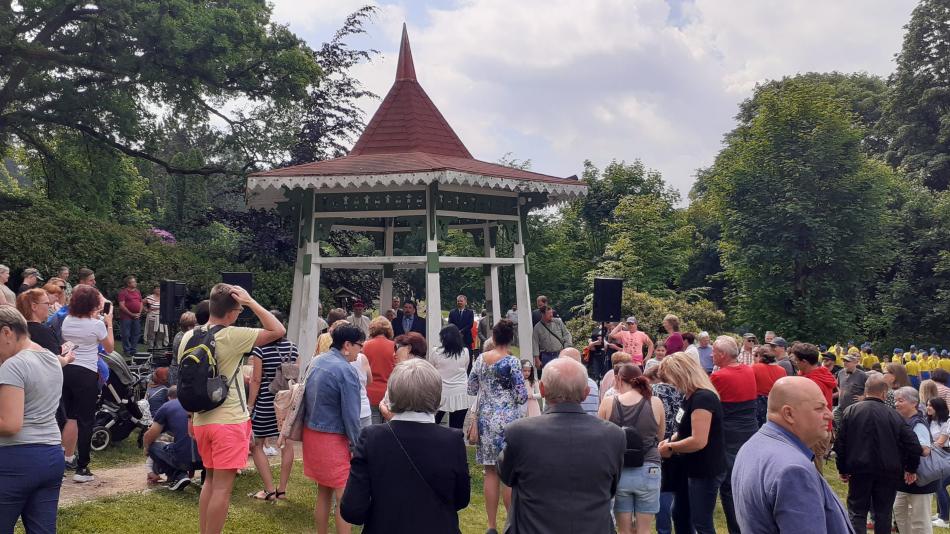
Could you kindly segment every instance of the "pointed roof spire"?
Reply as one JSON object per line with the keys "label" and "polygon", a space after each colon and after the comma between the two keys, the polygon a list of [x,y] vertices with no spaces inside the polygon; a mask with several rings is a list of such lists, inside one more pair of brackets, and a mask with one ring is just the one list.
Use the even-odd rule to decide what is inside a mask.
{"label": "pointed roof spire", "polygon": [[349,154],[353,156],[372,154],[388,154],[420,152],[473,159],[470,153],[417,81],[406,28],[404,23],[395,82]]}
{"label": "pointed roof spire", "polygon": [[406,24],[404,22],[403,26],[400,49],[397,65],[396,81],[407,80],[416,81],[416,77],[408,36]]}

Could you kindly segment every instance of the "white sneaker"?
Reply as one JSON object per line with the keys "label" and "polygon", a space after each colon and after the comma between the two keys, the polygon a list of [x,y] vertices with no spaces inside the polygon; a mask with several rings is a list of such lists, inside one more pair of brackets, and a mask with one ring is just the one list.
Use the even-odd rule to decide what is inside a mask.
{"label": "white sneaker", "polygon": [[75,473],[73,477],[73,481],[79,483],[83,483],[90,482],[95,480],[94,476],[88,468],[78,468]]}
{"label": "white sneaker", "polygon": [[937,519],[932,522],[933,527],[944,528],[950,528],[950,523],[941,519],[938,517]]}
{"label": "white sneaker", "polygon": [[278,449],[274,447],[269,446],[265,446],[264,451],[266,456],[278,456],[280,453]]}

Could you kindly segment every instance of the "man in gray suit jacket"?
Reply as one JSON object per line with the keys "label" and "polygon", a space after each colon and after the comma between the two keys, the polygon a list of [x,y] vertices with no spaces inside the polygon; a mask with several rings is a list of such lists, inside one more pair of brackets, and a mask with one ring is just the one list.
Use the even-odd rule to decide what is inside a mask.
{"label": "man in gray suit jacket", "polygon": [[578,534],[586,533],[601,534],[611,531],[610,502],[615,493],[622,469],[626,440],[624,432],[617,426],[586,414],[580,404],[588,394],[587,372],[583,365],[569,358],[558,358],[548,363],[539,388],[548,406],[544,414],[536,417],[520,419],[508,425],[505,430],[506,446],[499,456],[497,467],[501,480],[512,489],[512,503],[505,534],[551,533]]}

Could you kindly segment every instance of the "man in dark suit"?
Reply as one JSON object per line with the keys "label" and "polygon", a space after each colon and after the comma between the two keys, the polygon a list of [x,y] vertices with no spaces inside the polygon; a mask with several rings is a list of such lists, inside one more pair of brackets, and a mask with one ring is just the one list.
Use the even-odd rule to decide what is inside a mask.
{"label": "man in dark suit", "polygon": [[394,335],[397,336],[410,332],[416,332],[426,337],[426,325],[425,320],[417,316],[416,311],[416,304],[412,301],[407,301],[403,306],[403,313],[402,317],[398,317],[392,324]]}
{"label": "man in dark suit", "polygon": [[395,367],[387,383],[393,418],[389,423],[371,425],[362,431],[351,462],[350,471],[340,508],[343,518],[350,523],[364,525],[364,534],[386,533],[460,533],[457,512],[469,504],[471,489],[465,444],[460,431],[435,424],[435,415],[441,400],[442,379],[438,371],[426,360],[412,358]]}
{"label": "man in dark suit", "polygon": [[541,380],[541,393],[549,407],[542,415],[518,420],[508,425],[505,430],[506,445],[499,457],[497,467],[501,480],[512,489],[512,503],[505,534],[552,532],[571,534],[611,532],[610,503],[616,491],[622,469],[626,440],[624,432],[617,426],[586,414],[580,404],[588,394],[587,372],[583,365],[570,358],[557,358],[547,365]]}
{"label": "man in dark suit", "polygon": [[448,322],[456,326],[460,331],[466,348],[471,350],[473,341],[472,329],[474,324],[475,318],[474,311],[466,308],[467,304],[467,298],[463,295],[457,296],[457,308],[453,310],[449,313]]}

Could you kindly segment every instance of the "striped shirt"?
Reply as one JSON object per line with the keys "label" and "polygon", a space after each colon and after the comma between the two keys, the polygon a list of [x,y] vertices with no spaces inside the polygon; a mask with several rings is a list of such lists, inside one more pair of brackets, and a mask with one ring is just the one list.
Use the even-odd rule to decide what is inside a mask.
{"label": "striped shirt", "polygon": [[252,427],[254,436],[259,438],[277,436],[278,432],[274,404],[274,396],[269,389],[269,385],[276,375],[278,369],[283,361],[295,362],[299,356],[297,346],[285,338],[267,345],[255,347],[250,356],[261,359],[262,364],[262,377],[258,394],[254,408],[252,420]]}

